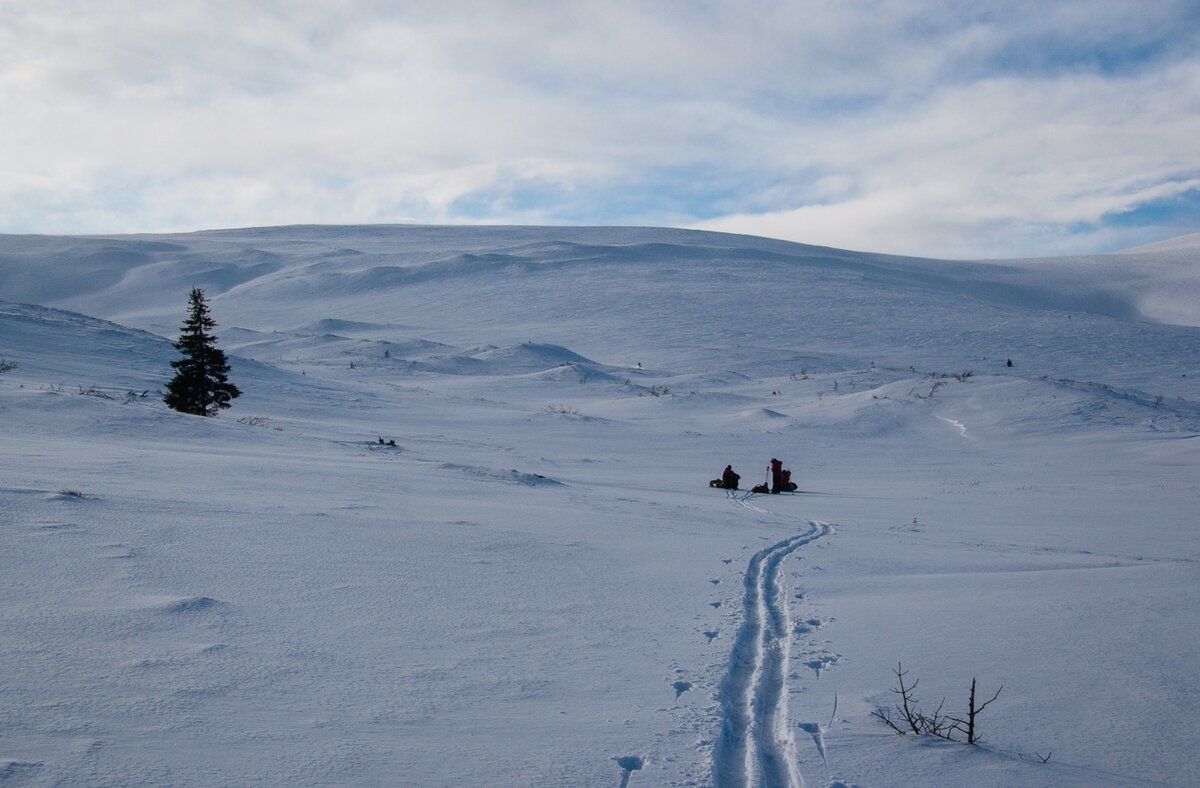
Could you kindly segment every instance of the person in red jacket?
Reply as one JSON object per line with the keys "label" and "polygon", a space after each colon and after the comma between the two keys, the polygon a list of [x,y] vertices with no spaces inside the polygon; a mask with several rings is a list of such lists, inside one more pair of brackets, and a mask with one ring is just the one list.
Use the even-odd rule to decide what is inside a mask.
{"label": "person in red jacket", "polygon": [[771,493],[777,494],[781,492],[783,487],[782,476],[783,465],[781,461],[775,458],[772,458],[769,466],[772,480],[771,489]]}

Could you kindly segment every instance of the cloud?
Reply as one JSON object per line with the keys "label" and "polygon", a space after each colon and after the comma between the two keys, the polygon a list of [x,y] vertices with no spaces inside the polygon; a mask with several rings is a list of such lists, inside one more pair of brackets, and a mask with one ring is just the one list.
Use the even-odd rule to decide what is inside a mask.
{"label": "cloud", "polygon": [[[942,88],[912,107],[866,114],[840,135],[822,136],[806,149],[807,159],[796,162],[830,173],[815,181],[807,204],[781,210],[731,214],[699,223],[702,227],[776,236],[822,244],[917,254],[981,256],[1083,251],[1104,234],[1100,225],[1145,203],[1200,190],[1200,168],[1190,140],[1200,139],[1200,114],[1179,111],[1181,96],[1200,97],[1200,63],[1188,62],[1163,70],[1116,78],[1087,74],[1032,78],[1007,77]],[[1138,237],[1130,227],[1118,243]]]}
{"label": "cloud", "polygon": [[[335,6],[299,0],[257,3],[42,0],[35,4],[0,3],[0,100],[7,122],[0,127],[0,231],[84,232],[143,231],[292,222],[464,221],[670,224],[709,227],[856,248],[944,256],[994,256],[1086,250],[1149,240],[1187,220],[1175,214],[1169,227],[1138,206],[1191,193],[1200,177],[1193,139],[1200,138],[1200,14],[1187,2],[958,3],[942,0],[856,4],[825,0],[682,4],[662,1],[395,3],[355,0]],[[1114,227],[1121,215],[1143,223]]]}

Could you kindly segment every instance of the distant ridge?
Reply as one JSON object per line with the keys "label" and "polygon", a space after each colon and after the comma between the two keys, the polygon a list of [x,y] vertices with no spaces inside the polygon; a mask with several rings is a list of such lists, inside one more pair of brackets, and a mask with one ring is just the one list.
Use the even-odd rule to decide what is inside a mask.
{"label": "distant ridge", "polygon": [[1150,244],[1135,247],[1123,250],[1118,253],[1145,253],[1160,252],[1191,251],[1200,254],[1200,232],[1197,232]]}
{"label": "distant ridge", "polygon": [[[1117,253],[1059,258],[969,262],[915,258],[835,249],[766,238],[689,229],[630,227],[373,225],[296,225],[153,235],[73,236],[0,236],[0,291],[8,300],[54,306],[163,332],[168,318],[173,325],[180,300],[190,287],[202,287],[224,308],[219,312],[247,323],[237,305],[259,303],[276,312],[294,311],[292,326],[323,319],[394,324],[406,319],[388,306],[389,295],[442,286],[482,291],[511,285],[520,276],[527,287],[552,286],[572,269],[606,267],[613,278],[653,276],[655,288],[701,276],[715,283],[761,274],[773,287],[805,293],[799,278],[849,276],[886,285],[955,293],[999,305],[1017,305],[1189,326],[1200,323],[1200,233]],[[342,313],[310,316],[303,304],[341,299]]]}

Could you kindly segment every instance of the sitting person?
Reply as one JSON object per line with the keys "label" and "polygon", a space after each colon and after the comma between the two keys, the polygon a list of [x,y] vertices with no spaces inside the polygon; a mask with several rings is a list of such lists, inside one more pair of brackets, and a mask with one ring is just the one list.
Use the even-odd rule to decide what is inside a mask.
{"label": "sitting person", "polygon": [[722,475],[722,480],[726,489],[730,489],[737,490],[739,485],[740,475],[733,471],[731,465],[727,465]]}
{"label": "sitting person", "polygon": [[710,487],[722,489],[738,490],[740,475],[733,471],[731,465],[727,465],[720,479],[715,479],[710,482]]}

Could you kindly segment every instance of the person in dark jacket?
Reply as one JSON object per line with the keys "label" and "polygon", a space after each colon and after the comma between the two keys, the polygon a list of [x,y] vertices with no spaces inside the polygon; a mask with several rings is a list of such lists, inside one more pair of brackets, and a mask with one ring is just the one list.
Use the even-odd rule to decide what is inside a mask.
{"label": "person in dark jacket", "polygon": [[734,472],[731,465],[727,465],[720,478],[711,480],[709,484],[711,488],[737,490],[740,478],[740,475]]}
{"label": "person in dark jacket", "polygon": [[726,489],[738,490],[739,485],[740,475],[733,471],[731,465],[727,465],[722,474],[722,481]]}
{"label": "person in dark jacket", "polygon": [[771,493],[777,494],[781,492],[783,487],[782,478],[782,472],[783,468],[782,463],[778,458],[772,458],[769,467],[772,481],[771,488]]}

